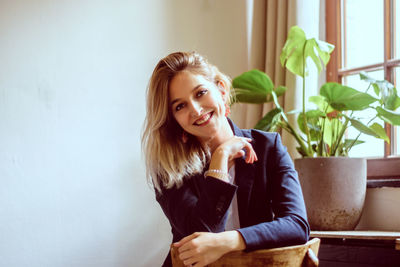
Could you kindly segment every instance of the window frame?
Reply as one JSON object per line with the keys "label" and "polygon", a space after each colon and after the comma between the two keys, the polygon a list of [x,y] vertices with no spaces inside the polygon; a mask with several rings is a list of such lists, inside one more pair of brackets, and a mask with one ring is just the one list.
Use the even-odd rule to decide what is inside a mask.
{"label": "window frame", "polygon": [[[391,39],[396,31],[395,27],[395,23],[392,23],[396,9],[400,12],[400,7],[395,7],[395,0],[384,0],[384,62],[347,69],[341,68],[342,64],[342,29],[347,30],[342,26],[341,19],[342,12],[347,12],[342,10],[342,2],[347,0],[325,0],[326,37],[326,41],[336,46],[335,49],[331,55],[331,59],[326,70],[326,81],[342,83],[342,77],[352,74],[357,74],[363,71],[383,70],[385,74],[385,79],[395,84],[394,67],[400,67],[400,59],[394,59],[394,45]],[[386,133],[391,141],[388,145],[385,141],[384,154],[384,158],[379,158],[367,159],[368,165],[367,174],[369,181],[375,180],[400,181],[400,155],[394,156],[396,153],[396,141],[400,142],[400,140],[396,140],[396,128],[388,124],[385,124]]]}

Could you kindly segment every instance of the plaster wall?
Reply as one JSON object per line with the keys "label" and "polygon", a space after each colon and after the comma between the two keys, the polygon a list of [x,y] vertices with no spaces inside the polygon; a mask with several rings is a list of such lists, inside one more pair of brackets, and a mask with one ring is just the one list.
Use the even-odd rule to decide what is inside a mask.
{"label": "plaster wall", "polygon": [[400,231],[400,214],[399,210],[400,204],[400,188],[388,187],[384,187],[382,188],[368,188],[367,190],[364,208],[360,221],[357,227],[357,230],[370,230],[393,231]]}
{"label": "plaster wall", "polygon": [[111,266],[159,266],[166,254],[171,240],[170,227],[145,180],[145,168],[141,157],[140,134],[145,114],[145,89],[154,66],[161,57],[175,50],[197,50],[230,75],[237,75],[248,68],[247,11],[252,1],[230,0],[209,1],[165,0],[138,1],[44,0],[0,0],[0,245],[0,266],[14,267]]}

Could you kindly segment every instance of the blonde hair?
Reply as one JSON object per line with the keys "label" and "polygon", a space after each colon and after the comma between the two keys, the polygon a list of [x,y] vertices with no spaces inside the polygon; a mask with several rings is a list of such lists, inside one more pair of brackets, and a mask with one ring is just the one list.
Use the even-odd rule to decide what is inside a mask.
{"label": "blonde hair", "polygon": [[[172,79],[180,72],[185,71],[202,76],[211,82],[217,84],[222,81],[225,85],[228,95],[231,87],[231,81],[229,77],[219,71],[217,67],[211,64],[203,57],[195,52],[177,52],[169,55],[159,61],[152,74],[147,91],[147,108],[142,137],[142,148],[145,154],[146,170],[146,175],[149,182],[160,192],[162,187],[167,188],[178,187],[182,185],[184,177],[193,175],[202,172],[209,157],[208,149],[201,146],[197,138],[188,134],[188,140],[184,143],[182,139],[183,130],[173,117],[169,103],[169,85]],[[227,103],[231,99],[227,97]]]}

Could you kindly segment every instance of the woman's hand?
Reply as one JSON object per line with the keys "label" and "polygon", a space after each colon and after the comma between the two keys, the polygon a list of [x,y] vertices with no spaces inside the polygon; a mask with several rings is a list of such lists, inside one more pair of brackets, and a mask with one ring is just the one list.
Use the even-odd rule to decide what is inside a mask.
{"label": "woman's hand", "polygon": [[241,235],[238,231],[227,231],[225,232],[217,233],[201,232],[192,234],[173,244],[178,250],[180,258],[186,266],[200,267],[205,266],[217,260],[225,254],[232,251],[245,249],[245,243]]}
{"label": "woman's hand", "polygon": [[257,161],[257,157],[255,152],[251,144],[252,140],[251,138],[233,136],[225,142],[220,145],[217,149],[218,150],[222,150],[230,156],[228,156],[228,160],[232,160],[243,156],[246,154],[246,160],[245,158],[246,163],[252,163],[255,161]]}
{"label": "woman's hand", "polygon": [[234,160],[234,159],[242,157],[246,154],[245,162],[251,164],[258,160],[255,152],[251,144],[252,139],[244,137],[233,136],[223,143],[216,148],[212,155],[210,164],[209,169],[217,169],[227,173],[228,169],[228,163]]}

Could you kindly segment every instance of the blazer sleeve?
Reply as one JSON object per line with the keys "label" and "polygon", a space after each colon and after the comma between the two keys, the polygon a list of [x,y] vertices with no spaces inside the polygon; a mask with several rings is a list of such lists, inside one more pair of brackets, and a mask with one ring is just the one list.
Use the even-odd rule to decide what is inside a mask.
{"label": "blazer sleeve", "polygon": [[164,189],[161,193],[156,192],[156,198],[169,221],[171,225],[173,232],[178,234],[178,238],[174,233],[174,239],[183,237],[199,231],[216,232],[224,231],[225,223],[225,215],[236,191],[237,186],[212,177],[202,177],[196,176],[186,180],[182,186],[178,188],[174,187],[170,189]]}
{"label": "blazer sleeve", "polygon": [[302,244],[308,241],[310,230],[307,220],[306,210],[301,188],[296,170],[290,157],[285,148],[281,142],[280,135],[276,134],[274,147],[267,156],[268,162],[264,165],[271,170],[267,172],[272,176],[267,179],[273,179],[267,184],[273,188],[268,192],[271,192],[272,210],[274,214],[274,219],[269,222],[265,222],[255,225],[239,229],[238,230],[242,235],[245,241],[247,251],[259,249],[286,246],[291,245]]}

